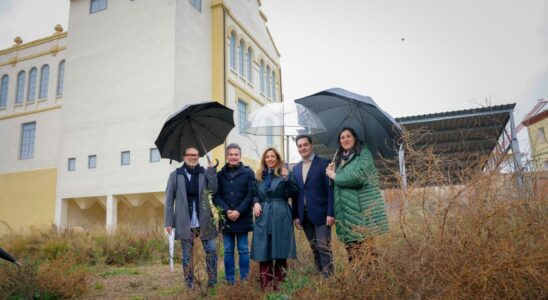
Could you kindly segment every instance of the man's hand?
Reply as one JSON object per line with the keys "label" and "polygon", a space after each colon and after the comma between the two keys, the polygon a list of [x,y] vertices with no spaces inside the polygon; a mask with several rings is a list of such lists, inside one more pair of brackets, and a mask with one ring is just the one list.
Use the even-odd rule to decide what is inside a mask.
{"label": "man's hand", "polygon": [[326,225],[328,226],[332,226],[335,222],[335,218],[330,216],[327,216],[326,221]]}
{"label": "man's hand", "polygon": [[302,226],[299,218],[295,218],[297,219],[294,219],[294,225],[298,230],[302,230]]}
{"label": "man's hand", "polygon": [[228,210],[227,212],[227,216],[230,220],[235,221],[239,218],[240,214],[239,211],[235,210]]}
{"label": "man's hand", "polygon": [[172,231],[172,227],[170,226],[169,226],[165,227],[165,228],[168,234],[171,234]]}

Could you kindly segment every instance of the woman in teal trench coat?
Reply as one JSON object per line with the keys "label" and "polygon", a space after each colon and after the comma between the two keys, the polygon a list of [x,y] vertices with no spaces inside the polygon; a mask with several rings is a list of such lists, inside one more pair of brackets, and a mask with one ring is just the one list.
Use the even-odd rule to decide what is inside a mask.
{"label": "woman in teal trench coat", "polygon": [[275,289],[278,283],[284,280],[287,267],[287,258],[296,259],[296,247],[291,209],[288,200],[289,195],[297,191],[297,186],[291,179],[289,172],[285,167],[279,152],[274,148],[267,148],[262,156],[260,167],[256,174],[257,179],[255,193],[253,211],[255,216],[254,231],[251,250],[251,258],[260,263],[260,272],[261,288],[266,289],[273,280]]}

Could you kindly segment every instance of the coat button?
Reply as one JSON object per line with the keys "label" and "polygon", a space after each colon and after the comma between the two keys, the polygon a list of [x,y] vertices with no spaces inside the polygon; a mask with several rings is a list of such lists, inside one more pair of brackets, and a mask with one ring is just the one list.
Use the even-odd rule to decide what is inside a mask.
{"label": "coat button", "polygon": [[231,195],[233,195],[233,192],[230,192]]}
{"label": "coat button", "polygon": [[232,179],[230,182],[231,183],[233,183]]}

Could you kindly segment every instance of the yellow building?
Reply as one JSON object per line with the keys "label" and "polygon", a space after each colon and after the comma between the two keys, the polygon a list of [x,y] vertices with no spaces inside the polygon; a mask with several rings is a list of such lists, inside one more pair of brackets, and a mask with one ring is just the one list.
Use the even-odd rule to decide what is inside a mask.
{"label": "yellow building", "polygon": [[545,110],[529,118],[523,122],[525,126],[527,126],[529,138],[531,153],[531,158],[533,165],[533,170],[538,171],[548,171],[548,142],[547,138],[548,128],[548,110]]}
{"label": "yellow building", "polygon": [[[219,0],[146,0],[138,1],[72,0],[69,11],[69,33],[57,26],[52,36],[24,43],[19,37],[14,46],[0,51],[0,202],[0,233],[25,230],[31,225],[42,227],[54,224],[61,228],[74,227],[116,229],[118,224],[147,228],[163,226],[164,191],[168,174],[179,165],[159,158],[154,142],[166,118],[173,112],[188,103],[213,99],[233,109],[236,126],[225,142],[241,144],[243,161],[255,168],[261,150],[271,145],[283,149],[282,138],[248,136],[239,132],[251,111],[267,103],[282,101],[279,53],[266,26],[267,18],[261,10],[261,1]],[[224,144],[213,150],[213,157],[224,162]]]}

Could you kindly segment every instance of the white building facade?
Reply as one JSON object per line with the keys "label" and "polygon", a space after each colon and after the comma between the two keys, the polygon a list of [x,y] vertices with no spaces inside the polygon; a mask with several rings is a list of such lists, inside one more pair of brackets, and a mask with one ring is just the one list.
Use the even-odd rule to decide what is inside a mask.
{"label": "white building facade", "polygon": [[[165,120],[172,112],[189,103],[213,99],[233,109],[237,126],[230,134],[225,143],[238,142],[242,147],[244,161],[256,166],[261,151],[268,145],[283,147],[281,138],[251,137],[239,133],[238,128],[252,110],[272,101],[281,101],[279,54],[266,27],[266,18],[260,10],[261,1],[142,0],[138,1],[74,0],[70,3],[69,30],[68,34],[59,29],[50,37],[0,51],[0,76],[9,76],[6,103],[0,107],[0,136],[2,143],[0,161],[0,183],[10,191],[0,198],[1,204],[14,203],[13,198],[22,199],[18,204],[9,204],[15,213],[1,212],[0,218],[11,231],[23,226],[53,223],[62,228],[73,227],[95,228],[105,226],[109,230],[125,225],[146,230],[163,226],[164,189],[169,173],[180,164],[159,159],[154,142]],[[22,70],[26,73],[25,90],[29,89],[29,72],[35,66],[38,72],[36,100],[19,102],[17,78]],[[235,61],[231,55],[232,35],[245,44],[243,60]],[[49,65],[48,96],[39,98],[42,65]],[[30,181],[38,187],[30,196],[25,193],[25,181]],[[224,144],[213,151],[214,157],[224,162]],[[33,131],[33,155],[27,159],[28,145]],[[28,210],[37,205],[45,205],[48,209]],[[47,172],[47,182],[40,182],[44,177],[43,172]]]}

